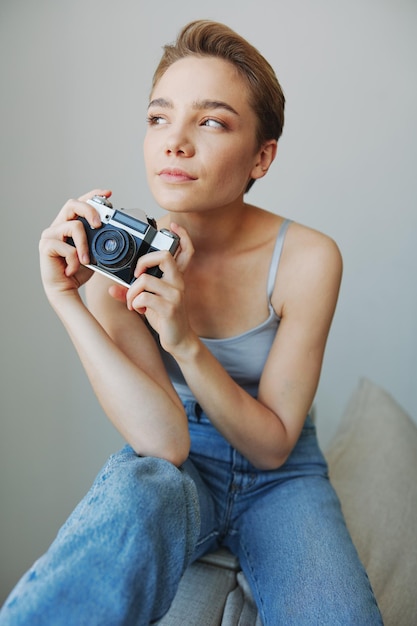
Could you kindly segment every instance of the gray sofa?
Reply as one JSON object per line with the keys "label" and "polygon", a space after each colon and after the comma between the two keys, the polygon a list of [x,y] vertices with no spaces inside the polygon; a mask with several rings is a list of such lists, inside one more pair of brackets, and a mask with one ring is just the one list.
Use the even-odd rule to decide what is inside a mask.
{"label": "gray sofa", "polygon": [[[367,379],[361,379],[349,402],[334,438],[325,452],[331,478],[341,501],[347,523],[359,553],[368,573],[383,616],[385,626],[414,626],[417,622],[417,429],[415,423],[388,393]],[[189,567],[183,577],[176,597],[167,615],[159,622],[159,626],[261,626],[249,588],[237,561],[229,552],[222,550],[206,556]]]}

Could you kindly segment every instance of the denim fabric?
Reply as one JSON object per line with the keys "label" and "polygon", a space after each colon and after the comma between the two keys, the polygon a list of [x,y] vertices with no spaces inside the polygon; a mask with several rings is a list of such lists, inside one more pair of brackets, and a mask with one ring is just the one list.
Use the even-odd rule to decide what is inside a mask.
{"label": "denim fabric", "polygon": [[211,527],[203,521],[196,555],[224,544],[238,557],[253,594],[264,626],[326,626],[367,626],[383,624],[366,572],[361,563],[346,527],[337,495],[329,481],[327,464],[318,446],[315,426],[308,416],[298,442],[286,463],[277,470],[261,471],[256,469],[217,432],[198,406],[189,403],[188,410],[192,442],[191,461],[204,480],[205,492],[199,489],[202,511],[208,509],[207,500],[212,503],[215,521]]}
{"label": "denim fabric", "polygon": [[328,480],[326,463],[318,447],[314,426],[308,417],[297,446],[286,463],[279,470],[259,471],[229,445],[210,423],[197,404],[186,402],[192,440],[190,459],[179,469],[160,459],[138,457],[129,446],[110,458],[88,493],[62,528],[48,552],[36,562],[11,593],[0,614],[0,626],[119,626],[144,626],[158,621],[168,610],[185,567],[204,553],[224,544],[237,555],[250,585],[264,625],[301,626],[305,625],[360,626],[383,624],[370,585],[346,528],[337,497]]}
{"label": "denim fabric", "polygon": [[195,485],[186,472],[161,459],[138,457],[127,445],[122,451],[111,457],[84,498],[61,529],[56,539],[46,554],[39,559],[21,580],[9,596],[0,614],[0,626],[145,626],[162,617],[168,609],[175,594],[179,580],[192,555],[199,533],[199,510]]}

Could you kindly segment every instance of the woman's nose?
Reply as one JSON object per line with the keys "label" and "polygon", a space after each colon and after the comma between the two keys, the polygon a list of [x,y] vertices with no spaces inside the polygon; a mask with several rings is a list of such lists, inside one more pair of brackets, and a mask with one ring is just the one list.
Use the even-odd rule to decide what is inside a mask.
{"label": "woman's nose", "polygon": [[184,156],[188,157],[193,155],[195,151],[193,142],[192,141],[188,134],[185,133],[183,129],[173,130],[167,138],[165,148],[166,154],[170,154],[176,156]]}

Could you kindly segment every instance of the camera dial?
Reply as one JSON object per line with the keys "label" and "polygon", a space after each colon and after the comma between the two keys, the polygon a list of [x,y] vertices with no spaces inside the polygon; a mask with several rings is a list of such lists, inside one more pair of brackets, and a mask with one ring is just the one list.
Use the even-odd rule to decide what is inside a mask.
{"label": "camera dial", "polygon": [[89,203],[93,202],[100,204],[109,208],[113,208],[113,206],[111,202],[104,196],[94,195],[91,201],[88,201]]}

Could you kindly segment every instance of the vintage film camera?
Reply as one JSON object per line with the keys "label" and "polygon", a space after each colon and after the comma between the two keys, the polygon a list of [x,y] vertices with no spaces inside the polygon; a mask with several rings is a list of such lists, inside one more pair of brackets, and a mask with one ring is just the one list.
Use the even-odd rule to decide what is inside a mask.
{"label": "vintage film camera", "polygon": [[[90,255],[90,263],[87,267],[103,274],[124,286],[128,287],[135,281],[134,272],[138,258],[153,251],[167,250],[174,256],[179,244],[179,237],[174,233],[166,229],[158,231],[155,220],[149,217],[142,211],[135,209],[135,213],[141,217],[134,217],[123,211],[114,209],[110,201],[106,197],[97,195],[87,202],[97,210],[103,223],[101,227],[93,229],[83,217],[76,218],[83,223],[87,237]],[[158,277],[162,277],[162,270],[157,266],[147,270],[148,273]],[[67,242],[74,246],[72,239],[68,238]]]}

